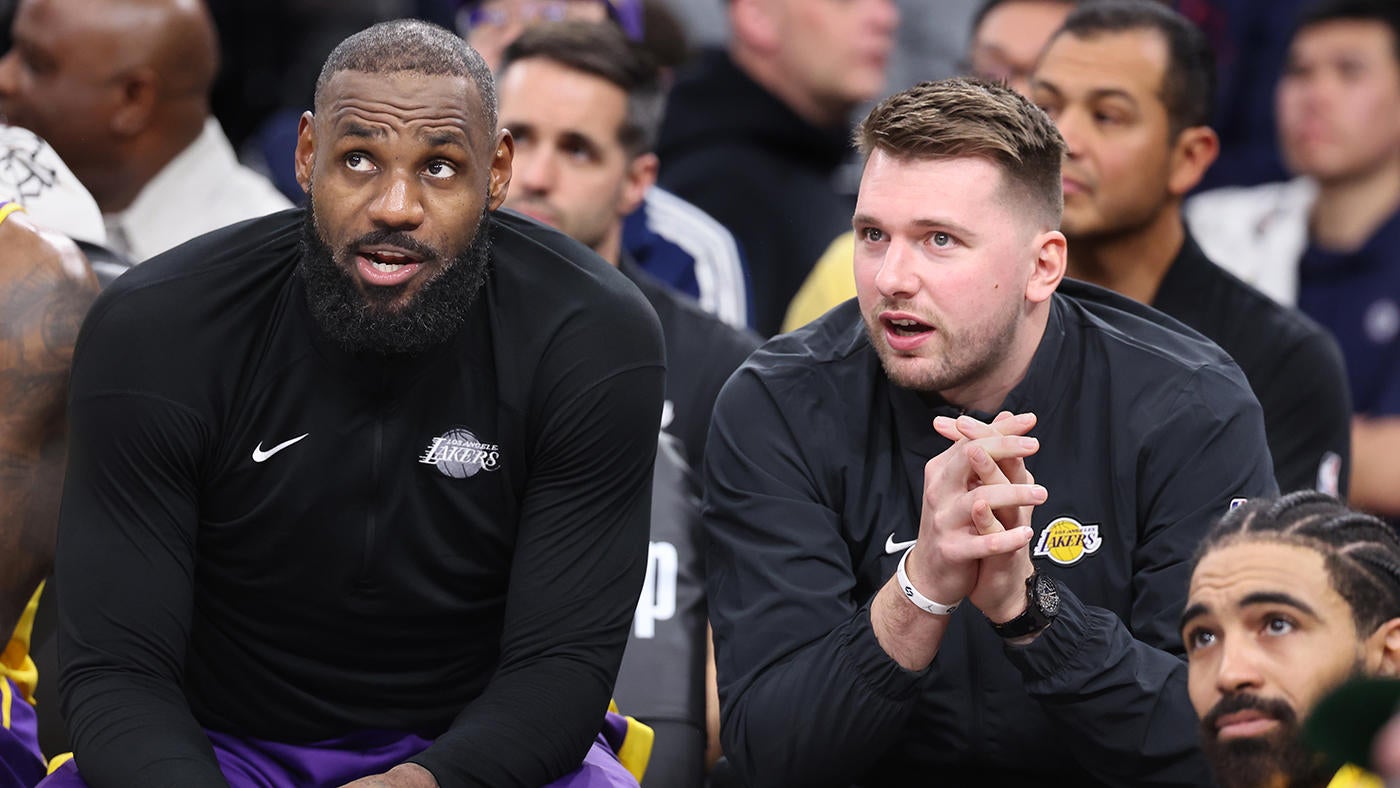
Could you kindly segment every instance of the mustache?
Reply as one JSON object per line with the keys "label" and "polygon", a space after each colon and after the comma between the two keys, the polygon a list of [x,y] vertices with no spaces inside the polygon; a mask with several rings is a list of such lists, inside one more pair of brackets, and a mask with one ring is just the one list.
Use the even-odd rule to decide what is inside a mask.
{"label": "mustache", "polygon": [[1297,714],[1291,706],[1281,700],[1263,697],[1248,693],[1239,693],[1225,696],[1202,718],[1201,723],[1204,728],[1212,733],[1217,730],[1219,720],[1224,716],[1242,711],[1256,711],[1266,716],[1273,718],[1286,725],[1295,725],[1297,721]]}
{"label": "mustache", "polygon": [[351,250],[374,245],[388,245],[400,248],[424,260],[440,260],[444,258],[437,249],[405,233],[394,230],[380,229],[369,232],[347,244],[345,258],[349,258]]}

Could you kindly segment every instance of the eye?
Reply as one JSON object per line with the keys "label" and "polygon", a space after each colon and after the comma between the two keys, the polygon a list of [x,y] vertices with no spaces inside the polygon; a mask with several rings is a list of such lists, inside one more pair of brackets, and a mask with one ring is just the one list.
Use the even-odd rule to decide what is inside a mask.
{"label": "eye", "polygon": [[587,144],[580,140],[574,139],[567,139],[561,143],[560,148],[561,152],[569,159],[576,162],[590,162],[595,158],[593,149]]}
{"label": "eye", "polygon": [[427,165],[424,171],[430,178],[443,179],[449,178],[456,174],[456,167],[447,161],[439,160],[435,160]]}
{"label": "eye", "polygon": [[952,236],[945,232],[934,232],[930,237],[930,241],[935,247],[944,248],[951,247],[955,242]]}
{"label": "eye", "polygon": [[1267,634],[1276,636],[1288,634],[1296,628],[1296,624],[1288,617],[1280,615],[1274,615],[1268,617],[1265,621],[1264,630]]}
{"label": "eye", "polygon": [[881,243],[886,237],[882,230],[872,227],[860,228],[858,232],[862,240],[871,243]]}
{"label": "eye", "polygon": [[1052,101],[1044,100],[1036,102],[1037,106],[1052,120],[1056,118],[1060,112],[1060,108],[1058,104]]}
{"label": "eye", "polygon": [[370,172],[375,168],[367,156],[360,152],[350,152],[344,157],[344,161],[348,169],[357,172]]}
{"label": "eye", "polygon": [[1195,628],[1187,632],[1183,639],[1185,645],[1188,652],[1193,652],[1206,647],[1214,643],[1216,638],[1215,633],[1207,629],[1201,628]]}

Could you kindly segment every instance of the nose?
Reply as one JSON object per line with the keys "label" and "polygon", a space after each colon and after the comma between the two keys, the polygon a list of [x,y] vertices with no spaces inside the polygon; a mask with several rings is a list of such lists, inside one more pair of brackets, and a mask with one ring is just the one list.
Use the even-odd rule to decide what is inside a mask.
{"label": "nose", "polygon": [[1247,638],[1237,638],[1227,639],[1220,644],[1219,668],[1216,680],[1217,688],[1224,694],[1236,693],[1248,689],[1259,689],[1263,682],[1256,657],[1257,649]]}
{"label": "nose", "polygon": [[919,282],[913,256],[902,243],[892,242],[886,245],[884,255],[879,263],[874,282],[878,291],[888,299],[897,299],[912,297],[919,290]]}
{"label": "nose", "polygon": [[1071,158],[1077,158],[1083,155],[1086,135],[1084,131],[1085,120],[1084,113],[1074,108],[1067,107],[1059,112],[1054,119],[1056,125],[1065,143],[1067,156]]}
{"label": "nose", "polygon": [[556,186],[558,174],[557,160],[550,152],[537,149],[523,151],[518,147],[512,163],[513,181],[530,194],[541,195],[550,193]]}
{"label": "nose", "polygon": [[424,209],[420,187],[415,176],[408,173],[391,173],[386,176],[387,182],[383,191],[379,193],[369,206],[369,217],[379,228],[409,230],[415,229],[422,224],[424,217]]}

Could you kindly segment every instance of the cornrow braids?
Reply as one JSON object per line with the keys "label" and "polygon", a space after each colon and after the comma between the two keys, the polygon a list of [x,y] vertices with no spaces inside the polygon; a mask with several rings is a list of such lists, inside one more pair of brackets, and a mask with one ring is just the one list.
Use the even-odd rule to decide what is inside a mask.
{"label": "cornrow braids", "polygon": [[1280,498],[1251,500],[1228,512],[1210,531],[1198,551],[1196,562],[1216,549],[1245,542],[1275,542],[1305,547],[1321,554],[1332,585],[1351,608],[1358,632],[1368,634],[1386,621],[1400,616],[1400,538],[1393,527],[1378,518],[1351,510],[1334,498],[1318,491],[1307,490],[1291,493]]}

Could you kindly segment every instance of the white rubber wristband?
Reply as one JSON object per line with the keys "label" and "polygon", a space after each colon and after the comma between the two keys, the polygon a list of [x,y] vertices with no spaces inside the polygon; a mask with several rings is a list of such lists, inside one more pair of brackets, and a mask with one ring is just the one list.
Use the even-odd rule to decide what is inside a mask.
{"label": "white rubber wristband", "polygon": [[929,599],[919,592],[913,585],[906,572],[906,562],[909,552],[913,549],[912,545],[901,557],[897,567],[896,578],[908,600],[921,609],[931,614],[938,615],[949,615],[957,609],[962,602],[957,602],[950,605],[944,605]]}

